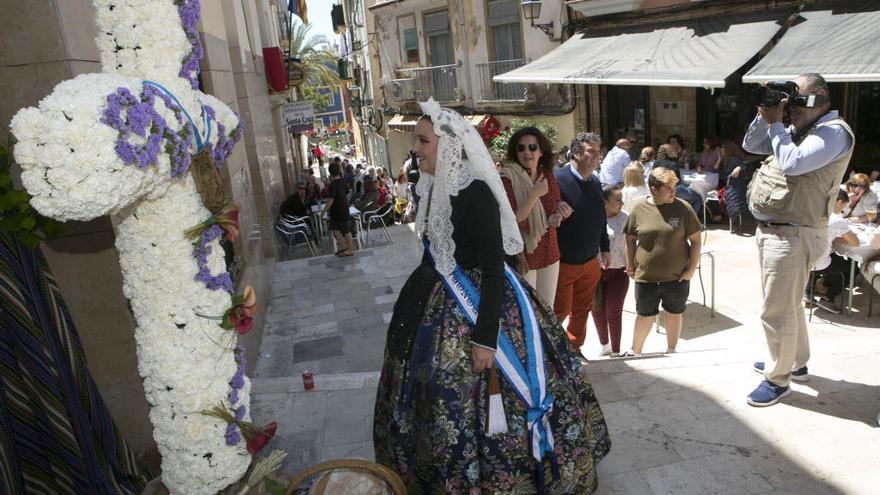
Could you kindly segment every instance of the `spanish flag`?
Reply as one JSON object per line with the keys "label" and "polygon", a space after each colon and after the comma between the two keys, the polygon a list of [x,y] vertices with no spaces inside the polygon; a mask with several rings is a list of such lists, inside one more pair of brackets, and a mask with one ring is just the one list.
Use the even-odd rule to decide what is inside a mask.
{"label": "spanish flag", "polygon": [[308,24],[308,10],[306,0],[289,0],[288,6],[288,10],[294,14],[301,18],[304,24]]}

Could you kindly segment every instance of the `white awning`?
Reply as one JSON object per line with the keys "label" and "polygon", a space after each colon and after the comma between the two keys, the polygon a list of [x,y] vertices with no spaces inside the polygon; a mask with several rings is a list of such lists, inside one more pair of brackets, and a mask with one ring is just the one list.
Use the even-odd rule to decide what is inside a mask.
{"label": "white awning", "polygon": [[828,10],[807,10],[801,13],[801,18],[781,38],[778,44],[743,77],[743,82],[761,82],[780,79],[793,79],[803,73],[820,73],[828,82],[880,81],[880,9],[880,1],[861,2],[837,2],[846,5]]}
{"label": "white awning", "polygon": [[780,29],[787,13],[764,13],[731,17],[708,17],[661,26],[641,26],[615,32],[590,32],[576,35],[546,55],[526,65],[493,78],[494,82],[523,83],[561,83],[692,87],[712,88],[725,86],[725,79],[742,66],[769,42]]}

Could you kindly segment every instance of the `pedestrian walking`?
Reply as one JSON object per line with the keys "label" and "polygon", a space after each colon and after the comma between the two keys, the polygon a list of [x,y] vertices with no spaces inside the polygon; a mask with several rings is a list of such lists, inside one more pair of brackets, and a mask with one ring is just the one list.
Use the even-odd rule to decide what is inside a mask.
{"label": "pedestrian walking", "polygon": [[559,190],[553,171],[553,157],[551,144],[539,129],[531,126],[517,131],[508,141],[507,161],[499,172],[509,201],[514,212],[523,238],[526,264],[525,279],[535,288],[546,303],[552,308],[555,297],[559,271],[559,250],[556,231],[561,222],[571,214],[571,208],[561,200]]}
{"label": "pedestrian walking", "polygon": [[342,178],[341,166],[336,162],[331,162],[328,169],[332,181],[328,187],[328,198],[322,213],[329,214],[329,228],[337,243],[337,248],[336,256],[344,257],[353,255],[352,221],[349,211],[347,198],[348,187]]}
{"label": "pedestrian walking", "polygon": [[666,312],[664,323],[667,335],[667,353],[675,352],[682,326],[691,280],[699,261],[701,245],[701,232],[699,220],[691,207],[684,201],[675,197],[675,186],[678,180],[674,172],[664,167],[655,167],[649,177],[649,188],[652,195],[638,202],[630,211],[624,230],[626,234],[626,273],[635,280],[634,288],[637,316],[634,327],[632,348],[623,356],[636,356],[642,353],[643,347],[661,305]]}
{"label": "pedestrian walking", "polygon": [[610,447],[607,428],[593,391],[554,314],[538,300],[537,293],[504,263],[504,256],[518,254],[523,246],[518,226],[494,164],[479,134],[462,116],[431,101],[421,104],[425,114],[416,124],[414,148],[422,174],[417,186],[425,204],[417,213],[417,229],[426,244],[426,255],[401,290],[389,327],[374,416],[374,442],[376,461],[400,473],[409,493],[487,494],[502,493],[592,493],[597,487],[596,465]]}
{"label": "pedestrian walking", "polygon": [[[626,240],[624,229],[629,214],[623,210],[624,203],[621,189],[617,186],[606,186],[602,192],[605,206],[611,258],[610,263],[602,269],[601,278],[596,298],[601,304],[592,313],[602,347],[600,355],[604,356],[620,354],[620,343],[622,331],[622,311],[629,284],[629,278],[625,271],[626,265]],[[637,168],[636,174],[641,181],[640,172]]]}
{"label": "pedestrian walking", "polygon": [[571,163],[554,173],[559,186],[561,199],[573,209],[572,214],[562,222],[557,230],[560,253],[560,266],[554,310],[560,322],[569,317],[567,329],[568,337],[575,349],[579,350],[585,342],[587,320],[601,275],[601,266],[608,266],[610,262],[609,244],[604,205],[599,178],[593,174],[600,158],[601,137],[593,133],[581,133],[572,140],[570,148],[572,158]]}

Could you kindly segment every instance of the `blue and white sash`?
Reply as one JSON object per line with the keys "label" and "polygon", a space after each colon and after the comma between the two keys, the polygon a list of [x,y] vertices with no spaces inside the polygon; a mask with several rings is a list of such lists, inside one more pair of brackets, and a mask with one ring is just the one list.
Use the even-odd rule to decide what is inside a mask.
{"label": "blue and white sash", "polygon": [[[499,329],[495,362],[502,373],[528,407],[527,418],[532,454],[538,463],[539,477],[543,478],[542,460],[545,454],[553,456],[554,443],[549,418],[553,405],[553,396],[547,392],[547,379],[541,335],[534,309],[528,298],[527,293],[511,268],[505,263],[505,277],[516,293],[518,305],[522,314],[525,337],[526,359],[525,365],[521,362],[512,343],[503,327]],[[454,271],[451,275],[440,274],[448,291],[456,300],[472,326],[476,324],[480,299],[479,292],[470,277],[457,265]]]}

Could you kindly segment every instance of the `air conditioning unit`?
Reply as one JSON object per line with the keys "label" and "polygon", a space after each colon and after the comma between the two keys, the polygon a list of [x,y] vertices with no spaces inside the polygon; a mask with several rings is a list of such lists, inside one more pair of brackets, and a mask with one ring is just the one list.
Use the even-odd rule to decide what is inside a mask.
{"label": "air conditioning unit", "polygon": [[399,104],[416,100],[416,86],[415,79],[411,78],[407,78],[403,79],[393,79],[388,81],[385,86],[385,90],[386,96],[391,104]]}

